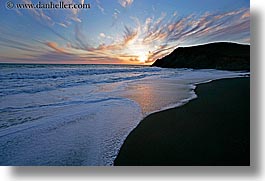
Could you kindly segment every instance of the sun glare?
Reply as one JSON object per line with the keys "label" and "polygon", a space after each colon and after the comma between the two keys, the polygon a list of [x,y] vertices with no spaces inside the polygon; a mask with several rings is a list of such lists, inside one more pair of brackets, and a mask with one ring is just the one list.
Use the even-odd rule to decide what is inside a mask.
{"label": "sun glare", "polygon": [[139,62],[144,63],[145,63],[145,62],[147,59],[148,57],[146,56],[148,55],[142,54],[138,57],[139,61]]}

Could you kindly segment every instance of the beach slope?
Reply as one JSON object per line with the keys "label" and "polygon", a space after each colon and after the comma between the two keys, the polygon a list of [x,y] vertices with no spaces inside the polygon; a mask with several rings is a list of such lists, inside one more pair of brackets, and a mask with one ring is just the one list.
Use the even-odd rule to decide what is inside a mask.
{"label": "beach slope", "polygon": [[139,166],[143,165],[156,166],[165,165],[188,166],[203,166],[220,165],[248,166],[250,163],[250,78],[237,78],[229,79],[219,80],[199,85],[196,89],[196,93],[199,97],[183,106],[152,114],[144,119],[130,134],[123,145],[116,159],[114,164],[118,166],[126,165]]}

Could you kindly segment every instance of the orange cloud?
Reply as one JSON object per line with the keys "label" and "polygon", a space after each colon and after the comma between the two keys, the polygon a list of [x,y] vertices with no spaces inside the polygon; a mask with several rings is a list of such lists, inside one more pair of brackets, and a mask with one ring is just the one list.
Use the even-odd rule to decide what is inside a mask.
{"label": "orange cloud", "polygon": [[59,53],[63,53],[67,54],[67,52],[62,48],[58,47],[58,44],[55,42],[49,42],[45,43],[46,45],[54,50]]}
{"label": "orange cloud", "polygon": [[138,34],[138,30],[136,28],[135,30],[131,29],[126,26],[125,25],[125,29],[124,33],[125,32],[123,44],[126,45],[132,41],[137,38]]}
{"label": "orange cloud", "polygon": [[[212,41],[233,40],[232,38],[235,37],[239,40],[246,42],[249,42],[248,32],[249,34],[250,16],[249,9],[242,9],[233,11],[220,14],[221,13],[206,13],[202,15],[197,15],[191,14],[185,17],[177,17],[175,13],[168,17],[166,13],[162,13],[161,16],[156,19],[153,17],[149,17],[142,23],[135,17],[131,17],[135,24],[128,27],[125,24],[123,34],[116,35],[110,35],[114,38],[108,39],[109,36],[99,31],[100,43],[101,44],[92,46],[89,42],[89,38],[82,28],[80,24],[75,25],[75,40],[65,39],[65,45],[61,48],[56,42],[52,41],[43,43],[52,50],[44,53],[39,56],[40,60],[46,58],[50,60],[55,59],[68,60],[66,61],[76,60],[93,63],[116,63],[139,64],[144,63],[148,64],[168,54],[176,48],[177,46],[195,44],[196,42],[203,43]],[[26,51],[25,47],[22,49]]]}
{"label": "orange cloud", "polygon": [[241,16],[241,19],[249,18],[250,17],[250,13],[251,12],[247,11]]}

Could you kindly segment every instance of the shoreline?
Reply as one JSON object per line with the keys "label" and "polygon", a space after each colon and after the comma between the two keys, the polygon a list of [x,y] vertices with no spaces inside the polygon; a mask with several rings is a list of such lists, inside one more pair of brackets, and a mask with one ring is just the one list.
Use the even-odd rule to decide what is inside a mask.
{"label": "shoreline", "polygon": [[197,87],[204,84],[208,84],[216,81],[227,80],[231,79],[246,78],[250,78],[250,75],[243,75],[245,76],[235,77],[219,78],[217,79],[209,80],[202,82],[195,83],[189,84],[196,87],[190,92],[192,92],[195,94],[191,97],[184,99],[177,103],[171,104],[168,106],[162,108],[158,110],[156,110],[145,115],[143,117],[141,120],[141,121],[145,119],[147,117],[153,114],[154,114],[165,111],[181,107],[198,98],[198,96],[196,92]]}
{"label": "shoreline", "polygon": [[[152,166],[167,165],[195,165],[249,165],[250,160],[249,155],[249,135],[250,107],[249,100],[250,96],[249,92],[250,82],[250,77],[240,77],[236,78],[225,78],[196,84],[195,93],[197,97],[180,106],[167,109],[152,113],[145,117],[143,119],[133,131],[128,135],[121,148],[114,162],[114,166],[125,165],[148,165]],[[245,121],[245,125],[243,137],[244,144],[241,143],[241,147],[244,151],[242,158],[232,159],[232,155],[241,155],[232,151],[241,151],[237,148],[231,148],[230,155],[224,153],[229,151],[228,145],[222,142],[225,146],[220,149],[224,151],[218,154],[212,153],[209,155],[214,159],[209,159],[205,154],[211,150],[216,150],[219,146],[214,148],[202,141],[206,147],[210,148],[207,152],[207,148],[201,148],[200,144],[196,138],[195,133],[187,131],[181,131],[184,133],[177,133],[179,128],[185,128],[194,127],[193,123],[197,124],[204,119],[195,117],[189,114],[195,112],[192,107],[196,108],[196,104],[200,104],[199,108],[205,107],[203,112],[201,112],[200,116],[206,119],[210,119],[215,116],[208,112],[211,115],[210,118],[205,117],[205,113],[207,112],[207,105],[204,104],[208,102],[217,102],[210,99],[220,99],[218,101],[226,101],[218,96],[212,96],[217,92],[222,93],[223,91],[227,93],[231,92],[237,96],[237,92],[243,92],[247,98],[238,103],[242,107],[244,107],[244,115],[249,117],[243,121]],[[185,153],[185,146],[190,151],[192,147],[195,151],[189,154]],[[187,119],[190,121],[185,124],[177,119],[175,118]],[[242,91],[233,84],[237,84],[245,90]],[[234,90],[229,90],[229,85],[233,85]],[[216,135],[218,142],[222,135]],[[223,90],[216,91],[213,87],[219,88]],[[226,127],[224,127],[221,133],[226,132]],[[234,129],[236,123],[230,123]],[[189,137],[192,144],[186,142]],[[210,122],[208,121],[205,125],[209,127]],[[237,112],[228,112],[239,114],[242,110]],[[178,127],[174,128],[170,127],[170,124]],[[179,142],[183,145],[180,150]],[[216,129],[216,125],[210,125],[215,129]],[[228,157],[224,160],[218,158]],[[231,132],[230,128],[228,123],[228,130]],[[221,107],[221,109],[225,109],[225,106]],[[237,141],[243,141],[239,139],[237,137]],[[207,90],[210,96],[207,96]],[[203,100],[208,97],[209,100]],[[227,113],[222,110],[220,112]],[[239,122],[235,118],[235,122]],[[180,138],[184,138],[184,142]],[[227,123],[227,120],[222,121]],[[197,155],[196,159],[194,155]],[[211,121],[215,122],[214,119]],[[203,160],[202,156],[205,157]],[[175,114],[180,113],[180,115]]]}

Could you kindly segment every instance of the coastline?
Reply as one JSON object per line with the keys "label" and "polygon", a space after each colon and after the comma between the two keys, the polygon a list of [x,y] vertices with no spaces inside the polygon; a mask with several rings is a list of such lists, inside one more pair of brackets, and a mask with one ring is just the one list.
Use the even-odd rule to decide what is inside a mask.
{"label": "coastline", "polygon": [[[0,158],[2,165],[96,165],[113,165],[121,147],[131,131],[135,129],[142,120],[153,112],[158,112],[183,105],[186,101],[190,101],[196,95],[194,91],[197,84],[216,79],[249,75],[244,72],[221,71],[217,70],[171,69],[120,66],[114,67],[107,65],[97,67],[87,66],[82,68],[78,65],[57,66],[47,65],[42,67],[36,66],[11,65],[13,66],[2,67],[4,78],[2,84],[4,88],[2,92],[1,116],[0,145],[1,149]],[[32,84],[36,81],[43,84]],[[22,83],[24,87],[16,87]],[[54,84],[49,84],[52,79]]]}
{"label": "coastline", "polygon": [[202,165],[206,166],[211,165],[237,165],[248,166],[250,163],[250,134],[249,130],[250,122],[250,77],[234,78],[215,80],[211,82],[196,85],[195,93],[199,97],[182,106],[165,110],[151,114],[143,119],[140,123],[129,135],[124,142],[116,159],[113,165],[133,165],[137,166],[146,165],[154,166],[167,165],[185,166],[192,165]]}

